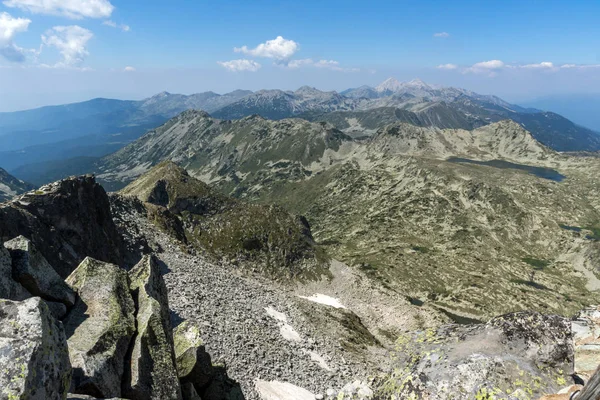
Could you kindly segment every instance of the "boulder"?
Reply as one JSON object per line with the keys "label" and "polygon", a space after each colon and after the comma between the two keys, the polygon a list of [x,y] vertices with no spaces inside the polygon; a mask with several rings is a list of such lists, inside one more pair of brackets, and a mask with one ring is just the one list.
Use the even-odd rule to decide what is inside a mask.
{"label": "boulder", "polygon": [[575,349],[575,373],[586,380],[590,378],[600,363],[600,306],[592,306],[582,310],[572,322],[572,329],[574,337]]}
{"label": "boulder", "polygon": [[57,302],[48,301],[44,300],[49,309],[51,313],[56,319],[61,320],[67,315],[67,309],[65,305],[65,304]]}
{"label": "boulder", "polygon": [[121,397],[121,385],[124,374],[124,365],[130,342],[135,331],[135,307],[129,291],[127,272],[117,266],[87,257],[67,279],[67,283],[78,293],[79,297],[64,323],[68,339],[71,362],[74,368],[71,389],[72,393],[85,394],[100,398]]}
{"label": "boulder", "polygon": [[533,312],[519,312],[494,318],[486,324],[462,325],[448,325],[435,329],[411,333],[401,336],[396,343],[397,365],[393,374],[375,385],[374,398],[413,398],[446,399],[451,394],[461,394],[457,398],[507,399],[511,398],[538,398],[543,395],[554,393],[572,382],[573,348],[573,339],[569,320],[558,316],[541,314]]}
{"label": "boulder", "polygon": [[194,386],[191,382],[184,382],[182,383],[181,384],[182,396],[183,400],[201,400],[201,399],[196,390]]}
{"label": "boulder", "polygon": [[206,351],[201,338],[198,326],[188,321],[185,321],[177,327],[174,332],[174,342],[177,371],[179,379],[184,382],[189,382],[193,384],[198,391],[208,384],[214,376],[214,373],[210,356]]}
{"label": "boulder", "polygon": [[35,191],[30,192],[13,201],[0,205],[0,241],[5,241],[20,235],[30,238],[36,247],[63,278],[67,277],[83,260],[86,256],[120,265],[123,258],[123,247],[122,240],[113,221],[108,197],[105,191],[95,180],[94,176],[79,176],[46,185]]}
{"label": "boulder", "polygon": [[24,300],[32,296],[31,294],[17,282],[13,279],[12,272],[12,260],[8,251],[4,246],[0,245],[0,298],[18,301]]}
{"label": "boulder", "polygon": [[13,278],[17,281],[33,295],[41,297],[46,300],[63,303],[68,307],[73,307],[76,296],[74,291],[68,286],[44,257],[36,248],[30,240],[22,236],[19,236],[9,241],[4,243],[4,247],[9,250],[12,260]]}
{"label": "boulder", "polygon": [[131,359],[129,375],[125,383],[124,396],[134,400],[150,399],[154,400],[178,400],[182,398],[176,367],[172,332],[166,287],[160,272],[159,266],[154,256],[144,256],[140,262],[129,272],[130,282],[130,288],[137,307],[137,331],[134,341]]}
{"label": "boulder", "polygon": [[[226,368],[223,366],[214,366],[214,377],[208,386],[202,391],[201,396],[202,400],[244,400],[245,397],[238,382],[231,379],[227,374]],[[287,397],[282,397],[282,399],[287,399]]]}
{"label": "boulder", "polygon": [[67,395],[71,373],[67,344],[62,324],[53,317],[44,302],[38,296],[19,302],[4,300],[0,300],[0,398],[14,400],[63,400]]}

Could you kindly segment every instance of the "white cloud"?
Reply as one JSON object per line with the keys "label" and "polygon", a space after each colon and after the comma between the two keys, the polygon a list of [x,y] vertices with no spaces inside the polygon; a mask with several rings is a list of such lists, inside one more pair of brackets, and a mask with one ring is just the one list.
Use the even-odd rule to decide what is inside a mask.
{"label": "white cloud", "polygon": [[436,37],[441,38],[446,38],[450,36],[450,34],[446,32],[438,32],[440,33],[436,33],[432,36]]}
{"label": "white cloud", "polygon": [[136,70],[137,69],[131,66],[126,66],[124,69],[125,72],[135,72]]}
{"label": "white cloud", "polygon": [[448,70],[455,70],[459,67],[455,64],[447,63],[448,64],[443,64],[439,65],[436,67],[437,69]]}
{"label": "white cloud", "polygon": [[499,60],[489,60],[491,61],[486,61],[473,64],[472,66],[467,68],[463,70],[463,73],[480,73],[487,74],[491,77],[496,76],[497,72],[507,66],[505,63]]}
{"label": "white cloud", "polygon": [[50,47],[55,47],[61,54],[63,58],[61,62],[58,63],[54,66],[61,67],[75,67],[81,64],[89,54],[86,48],[88,42],[93,36],[92,32],[75,24],[74,26],[56,26],[46,32],[42,37],[43,44]]}
{"label": "white cloud", "polygon": [[470,68],[479,69],[486,69],[491,70],[500,69],[504,67],[505,66],[504,62],[503,62],[499,60],[489,60],[491,61],[480,62],[475,64]]}
{"label": "white cloud", "polygon": [[297,60],[292,60],[288,62],[287,67],[293,69],[299,68],[305,66],[313,65],[314,61],[311,59],[301,59]]}
{"label": "white cloud", "polygon": [[246,46],[242,46],[241,48],[234,48],[234,52],[241,53],[256,57],[272,58],[281,61],[289,60],[299,49],[299,44],[292,40],[285,39],[279,35],[276,39],[270,40],[260,44],[255,49],[250,49]]}
{"label": "white cloud", "polygon": [[519,65],[520,68],[531,69],[553,69],[555,68],[552,62],[539,62],[541,63],[533,64],[528,64],[520,66]]}
{"label": "white cloud", "polygon": [[111,20],[106,20],[101,24],[114,28],[118,28],[125,32],[131,31],[130,30],[130,26],[129,26],[125,24],[120,24],[120,25],[115,22]]}
{"label": "white cloud", "polygon": [[239,59],[223,62],[218,62],[218,64],[222,66],[228,70],[233,72],[246,71],[256,72],[261,68],[261,64],[258,63],[252,60],[244,59]]}
{"label": "white cloud", "polygon": [[14,18],[9,14],[5,12],[0,13],[0,55],[12,62],[21,62],[25,61],[26,53],[30,51],[19,47],[14,43],[14,38],[17,33],[27,31],[31,20],[22,18]]}
{"label": "white cloud", "polygon": [[312,67],[333,70],[333,71],[352,72],[356,72],[361,70],[357,68],[345,68],[341,67],[338,61],[330,60],[320,60],[316,61],[310,58],[308,59],[291,60],[284,66],[291,69],[295,69],[303,67]]}
{"label": "white cloud", "polygon": [[19,8],[37,14],[58,15],[73,19],[92,18],[104,18],[108,17],[112,14],[114,7],[109,0],[6,0],[2,2],[6,7]]}
{"label": "white cloud", "polygon": [[559,67],[561,69],[571,69],[578,70],[596,68],[600,68],[600,64],[564,64]]}

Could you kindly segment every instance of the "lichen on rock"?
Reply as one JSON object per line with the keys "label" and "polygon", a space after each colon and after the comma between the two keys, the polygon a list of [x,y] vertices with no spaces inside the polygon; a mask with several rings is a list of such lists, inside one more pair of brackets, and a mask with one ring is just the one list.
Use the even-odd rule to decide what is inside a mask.
{"label": "lichen on rock", "polygon": [[71,370],[66,339],[62,324],[53,317],[45,303],[38,296],[20,302],[5,300],[0,300],[0,398],[11,400],[63,400],[67,394],[71,377]]}
{"label": "lichen on rock", "polygon": [[134,340],[129,368],[124,387],[124,396],[136,400],[148,399],[157,400],[182,400],[181,390],[177,374],[172,332],[166,287],[161,275],[158,263],[154,256],[144,256],[140,262],[129,272],[130,288],[137,310],[136,318],[137,330]]}
{"label": "lichen on rock", "polygon": [[79,297],[74,308],[69,314],[64,323],[68,338],[70,357],[74,370],[71,392],[90,395],[103,398],[120,397],[126,353],[135,330],[135,323],[134,319],[135,307],[129,291],[127,272],[113,264],[106,263],[87,257],[67,279],[67,283],[78,293]]}

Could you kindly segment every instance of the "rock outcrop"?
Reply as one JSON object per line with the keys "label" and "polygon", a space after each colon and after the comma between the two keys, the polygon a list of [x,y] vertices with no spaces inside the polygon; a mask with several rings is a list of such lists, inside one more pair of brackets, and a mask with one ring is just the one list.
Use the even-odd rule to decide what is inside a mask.
{"label": "rock outcrop", "polygon": [[153,256],[146,256],[129,272],[130,288],[137,309],[136,322],[137,330],[134,340],[130,366],[129,375],[125,384],[124,395],[134,400],[150,399],[155,400],[182,400],[181,390],[177,374],[172,332],[166,287],[161,275],[157,261]]}
{"label": "rock outcrop", "polygon": [[198,392],[203,388],[212,380],[214,373],[210,356],[206,351],[202,340],[200,336],[200,328],[189,321],[185,321],[176,328],[174,332],[174,342],[178,377],[181,381],[191,383]]}
{"label": "rock outcrop", "polygon": [[22,286],[22,285],[15,281],[12,276],[12,260],[8,251],[5,247],[0,245],[0,292],[2,298],[12,300],[18,301],[26,299],[32,296]]}
{"label": "rock outcrop", "polygon": [[72,307],[75,302],[75,293],[64,281],[44,257],[36,248],[30,240],[22,236],[16,238],[4,243],[4,247],[8,249],[12,260],[13,278],[20,282],[22,286],[35,296],[39,296],[48,301],[63,303],[66,307]]}
{"label": "rock outcrop", "polygon": [[70,392],[90,395],[101,398],[120,397],[125,365],[125,361],[130,342],[135,330],[135,307],[129,291],[127,272],[117,266],[87,257],[68,278],[67,283],[77,292],[79,297],[74,308],[67,317],[64,323],[68,338],[70,357],[74,369]]}
{"label": "rock outcrop", "polygon": [[120,265],[122,261],[122,243],[113,221],[108,198],[105,191],[90,175],[70,178],[44,186],[35,191],[29,192],[11,202],[0,205],[0,240],[5,241],[22,235],[30,239],[61,277],[66,278],[86,256]]}
{"label": "rock outcrop", "polygon": [[575,366],[574,364],[575,373],[587,380],[594,372],[600,363],[600,306],[593,306],[582,310],[572,322],[572,329],[574,337],[575,351]]}
{"label": "rock outcrop", "polygon": [[21,302],[16,302],[8,300],[0,300],[0,398],[14,400],[62,400],[67,396],[71,375],[71,366],[69,360],[67,344],[62,324],[54,319],[45,303],[39,298],[35,297]]}
{"label": "rock outcrop", "polygon": [[448,325],[435,330],[429,330],[401,337],[397,342],[398,365],[396,370],[389,379],[382,381],[375,393],[375,398],[425,398],[432,399],[463,398],[493,398],[497,399],[516,398],[535,398],[547,393],[555,393],[571,381],[573,358],[573,343],[569,319],[556,316],[548,316],[532,312],[521,312],[498,317],[491,320],[486,324],[470,325]]}

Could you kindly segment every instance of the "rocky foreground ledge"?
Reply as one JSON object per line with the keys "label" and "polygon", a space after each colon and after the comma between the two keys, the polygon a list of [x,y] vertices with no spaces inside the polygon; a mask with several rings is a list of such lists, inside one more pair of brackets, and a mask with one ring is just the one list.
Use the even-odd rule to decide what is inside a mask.
{"label": "rocky foreground ledge", "polygon": [[[376,339],[353,311],[337,305],[307,302],[264,280],[241,279],[229,267],[203,262],[175,235],[153,228],[153,216],[142,203],[116,196],[111,200],[92,177],[76,177],[52,184],[0,206],[0,399],[109,399],[246,400],[387,399],[536,399],[553,393],[575,391],[575,384],[587,381],[600,361],[600,310],[595,307],[585,310],[575,319],[529,312],[514,313],[492,319],[487,324],[445,325],[430,329],[409,330],[385,344]],[[381,360],[377,369],[371,365]]]}

